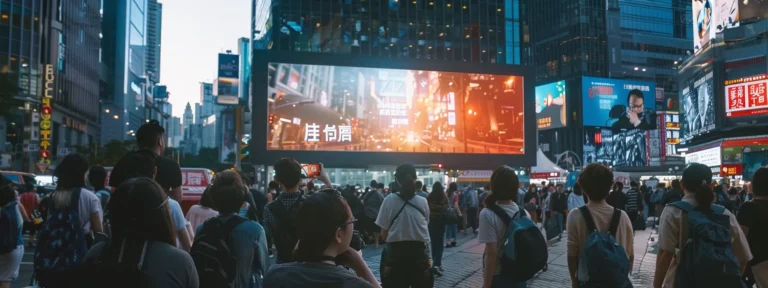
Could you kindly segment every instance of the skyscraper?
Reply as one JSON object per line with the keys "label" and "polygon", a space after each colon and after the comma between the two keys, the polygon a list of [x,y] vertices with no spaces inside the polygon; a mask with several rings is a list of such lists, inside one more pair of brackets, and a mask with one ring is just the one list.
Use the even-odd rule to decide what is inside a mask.
{"label": "skyscraper", "polygon": [[186,140],[188,134],[188,130],[194,123],[194,118],[191,106],[189,102],[188,102],[185,108],[183,116],[184,118],[183,126],[184,128],[184,137]]}
{"label": "skyscraper", "polygon": [[521,23],[521,0],[457,2],[426,0],[381,1],[377,0],[348,1],[341,4],[328,1],[292,0],[277,0],[271,1],[253,0],[251,29],[254,49],[269,49],[281,51],[298,51],[319,52],[457,61],[515,64],[521,63],[527,41],[525,29]]}
{"label": "skyscraper", "polygon": [[213,84],[209,83],[201,82],[200,85],[200,98],[199,103],[201,103],[202,117],[206,117],[215,113],[215,102],[213,94]]}
{"label": "skyscraper", "polygon": [[162,15],[163,9],[162,3],[158,3],[157,0],[148,0],[147,25],[147,40],[146,63],[146,70],[151,80],[155,83],[160,83],[161,44],[162,28]]}

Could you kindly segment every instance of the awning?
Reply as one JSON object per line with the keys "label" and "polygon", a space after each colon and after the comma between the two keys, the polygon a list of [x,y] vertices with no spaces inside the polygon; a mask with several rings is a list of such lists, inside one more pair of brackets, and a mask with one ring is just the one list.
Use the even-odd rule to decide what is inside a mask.
{"label": "awning", "polygon": [[546,173],[559,172],[560,176],[563,177],[567,174],[566,170],[561,168],[554,163],[539,149],[537,149],[537,157],[536,161],[537,165],[531,168],[531,173]]}

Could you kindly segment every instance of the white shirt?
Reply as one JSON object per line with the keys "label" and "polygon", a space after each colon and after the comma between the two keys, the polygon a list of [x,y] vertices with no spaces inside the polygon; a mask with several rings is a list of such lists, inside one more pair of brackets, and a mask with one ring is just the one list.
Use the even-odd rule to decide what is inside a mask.
{"label": "white shirt", "polygon": [[[567,255],[570,257],[579,256],[579,260],[578,273],[577,277],[579,281],[586,282],[588,278],[584,248],[586,240],[591,231],[587,230],[586,220],[579,209],[572,209],[568,215],[566,226],[567,234]],[[603,201],[599,202],[591,201],[585,205],[592,216],[596,229],[601,232],[606,232],[610,230],[610,226],[614,211],[614,208]],[[620,211],[621,214],[615,237],[618,244],[622,246],[629,257],[634,254],[633,245],[633,232],[631,222],[628,216],[624,211]]]}
{"label": "white shirt", "polygon": [[[683,210],[673,207],[665,207],[660,217],[659,236],[658,245],[659,249],[675,253],[676,258],[679,254],[681,233],[680,228],[682,224],[682,220]],[[753,257],[750,250],[745,236],[738,223],[736,216],[726,209],[722,215],[728,215],[730,219],[731,233],[733,242],[732,249],[736,257],[742,262],[750,261]],[[674,287],[674,282],[677,262],[674,258],[665,277],[663,287],[668,288]],[[697,206],[694,194],[689,194],[684,196],[682,200]]]}
{"label": "white shirt", "polygon": [[[414,207],[408,205],[397,195],[393,193],[384,199],[380,209],[375,223],[382,228],[388,230],[387,242],[416,241],[430,242],[430,238],[428,230],[428,217],[430,212],[427,200],[426,198],[414,196],[409,202],[419,208],[421,212]],[[406,205],[394,223],[391,221],[404,205]]]}
{"label": "white shirt", "polygon": [[[479,243],[497,243],[497,245],[501,245],[503,238],[506,234],[507,227],[501,218],[488,208],[484,208],[479,215],[479,230],[478,239]],[[503,205],[497,204],[500,207],[511,217],[516,217],[513,219],[518,219],[519,216],[513,216],[520,211],[517,204],[512,203]],[[499,274],[501,268],[500,257],[497,261],[496,270],[493,275]],[[530,217],[527,211],[523,210],[526,216]]]}

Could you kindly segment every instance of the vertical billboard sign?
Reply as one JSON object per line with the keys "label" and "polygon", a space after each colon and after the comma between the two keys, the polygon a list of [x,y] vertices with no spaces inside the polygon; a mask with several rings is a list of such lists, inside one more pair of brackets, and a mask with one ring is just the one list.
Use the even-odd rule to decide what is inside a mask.
{"label": "vertical billboard sign", "polygon": [[657,118],[655,109],[655,95],[656,91],[654,83],[613,79],[586,77],[582,77],[583,95],[583,126],[611,127],[615,134],[623,130],[641,129],[639,130],[652,130],[657,129]]}
{"label": "vertical billboard sign", "polygon": [[52,100],[55,87],[55,74],[53,65],[47,64],[45,68],[44,94],[41,100],[42,104],[40,118],[40,160],[39,162],[41,167],[46,167],[51,164],[51,155],[50,150],[52,135],[51,131],[52,125]]}
{"label": "vertical billboard sign", "polygon": [[216,103],[224,105],[237,105],[239,102],[239,56],[234,54],[218,54],[218,76],[215,82],[214,92],[216,93]]}
{"label": "vertical billboard sign", "polygon": [[694,137],[710,131],[715,128],[715,111],[714,107],[715,103],[713,85],[713,72],[710,72],[703,76],[695,76],[690,78],[689,81],[681,86],[682,115],[683,115],[682,127],[683,141],[689,141]]}
{"label": "vertical billboard sign", "polygon": [[768,18],[768,1],[760,0],[742,0],[738,3],[740,15],[740,19],[763,18]]}
{"label": "vertical billboard sign", "polygon": [[731,118],[735,117],[758,116],[768,114],[768,73],[731,80],[725,81],[726,109],[726,117]]}
{"label": "vertical billboard sign", "polygon": [[692,17],[693,31],[694,51],[695,53],[708,46],[711,40],[715,37],[715,32],[712,28],[714,21],[714,17],[715,8],[714,10],[713,0],[692,0]]}
{"label": "vertical billboard sign", "polygon": [[[740,16],[741,11],[739,7],[739,3],[745,0],[716,0],[715,3],[715,9],[714,14],[716,20],[713,26],[714,30],[718,33],[726,29],[739,26]],[[744,2],[750,2],[749,0]]]}
{"label": "vertical billboard sign", "polygon": [[539,130],[566,127],[567,118],[566,105],[566,81],[559,81],[553,83],[537,86],[535,90],[537,126]]}

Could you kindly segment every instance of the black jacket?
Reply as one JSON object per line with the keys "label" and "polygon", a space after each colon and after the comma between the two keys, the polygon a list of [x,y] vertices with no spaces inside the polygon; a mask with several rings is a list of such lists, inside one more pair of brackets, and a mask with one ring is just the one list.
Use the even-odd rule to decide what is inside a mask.
{"label": "black jacket", "polygon": [[626,207],[628,200],[628,196],[622,191],[613,191],[608,195],[606,199],[606,203],[615,208],[626,211]]}

